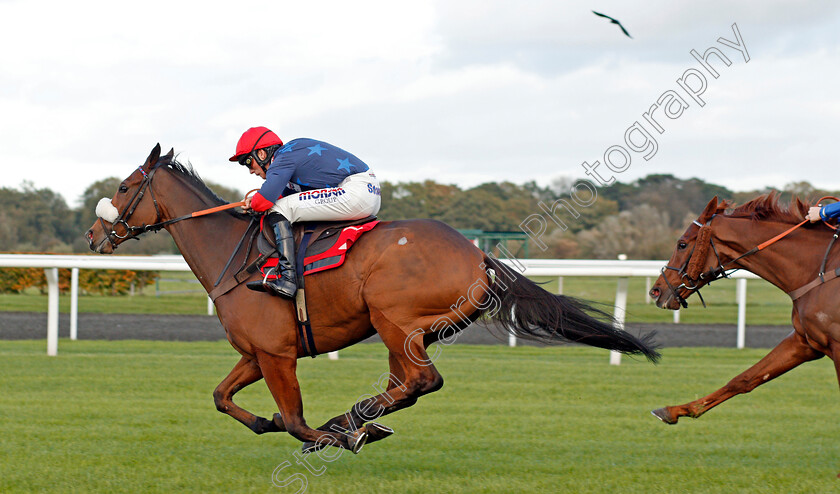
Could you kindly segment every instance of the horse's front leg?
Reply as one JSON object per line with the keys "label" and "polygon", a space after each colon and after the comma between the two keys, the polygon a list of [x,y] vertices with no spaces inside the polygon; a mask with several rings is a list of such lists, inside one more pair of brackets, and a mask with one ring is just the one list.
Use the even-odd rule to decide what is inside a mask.
{"label": "horse's front leg", "polygon": [[213,393],[214,401],[218,410],[229,415],[243,424],[257,434],[262,434],[268,432],[281,432],[286,430],[279,414],[275,414],[273,421],[257,416],[238,406],[232,401],[233,394],[262,378],[262,372],[253,358],[243,356],[223,381],[217,387]]}
{"label": "horse's front leg", "polygon": [[651,413],[667,424],[676,424],[679,418],[685,416],[697,418],[712,408],[736,395],[750,392],[758,386],[779,376],[802,363],[820,358],[824,355],[810,347],[802,336],[797,333],[793,332],[783,340],[768,354],[754,365],[731,380],[727,385],[703,398],[678,406],[671,406],[655,410]]}
{"label": "horse's front leg", "polygon": [[367,436],[363,430],[346,434],[332,431],[320,431],[312,429],[307,425],[303,416],[303,407],[299,383],[296,376],[296,370],[297,358],[290,356],[279,356],[260,352],[258,356],[258,363],[266,383],[280,410],[285,428],[292,436],[305,443],[312,442],[320,446],[333,446],[351,450],[356,454],[366,442]]}

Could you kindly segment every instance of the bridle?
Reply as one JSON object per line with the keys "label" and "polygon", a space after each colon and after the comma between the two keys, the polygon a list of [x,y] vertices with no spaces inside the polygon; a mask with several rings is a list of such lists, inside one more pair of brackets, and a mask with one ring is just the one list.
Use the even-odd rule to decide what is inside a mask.
{"label": "bridle", "polygon": [[[728,277],[740,268],[733,268],[727,271],[731,265],[744,258],[757,253],[783,238],[808,222],[806,219],[782,233],[760,244],[737,257],[725,263],[722,262],[712,237],[711,222],[717,215],[713,214],[704,225],[695,219],[693,223],[700,227],[696,240],[688,257],[683,265],[679,268],[667,265],[661,269],[662,278],[674,297],[683,308],[687,308],[687,300],[677,292],[684,288],[689,290],[688,296],[696,292],[704,307],[707,307],[700,292],[700,288],[716,280]],[[700,271],[707,257],[709,247],[714,252],[717,266],[704,272]],[[682,282],[679,286],[675,287],[670,283],[665,275],[666,270],[673,270],[677,272]],[[820,278],[822,278],[825,264],[825,259],[820,272]],[[826,252],[826,258],[833,242],[833,240]],[[830,227],[836,230],[835,226],[825,223]],[[831,197],[822,197],[820,202]],[[704,242],[708,238],[708,245]],[[699,244],[701,249],[696,250]],[[839,235],[835,234],[834,239]]]}
{"label": "bridle", "polygon": [[[115,239],[123,240],[132,239],[138,239],[139,235],[148,231],[158,231],[169,222],[160,222],[160,211],[153,190],[150,186],[154,175],[161,163],[158,161],[148,174],[141,165],[138,169],[143,176],[143,181],[135,191],[131,199],[125,208],[120,212],[118,216],[111,224],[110,231],[102,217],[98,218],[101,226],[106,234],[105,239],[100,243],[100,247],[107,240],[114,249],[118,245]],[[147,188],[152,198],[156,213],[156,222],[151,225],[132,226],[127,223],[128,219],[132,216],[144,196]],[[116,225],[122,225],[125,230],[123,236],[116,232]]]}
{"label": "bridle", "polygon": [[[227,204],[195,212],[172,219],[161,221],[161,213],[151,185],[155,173],[160,166],[169,162],[159,160],[147,174],[141,165],[138,169],[143,177],[143,181],[135,191],[128,204],[111,224],[110,230],[102,216],[98,218],[106,237],[99,243],[99,248],[107,241],[111,244],[112,248],[116,248],[118,244],[115,239],[123,240],[134,239],[138,240],[140,235],[149,231],[157,232],[166,226],[183,220],[201,216],[244,205],[245,201]],[[156,214],[156,219],[154,223],[148,225],[130,226],[127,221],[133,214],[143,198],[147,189],[152,199]],[[115,225],[122,225],[125,230],[123,236],[116,232]],[[247,194],[255,193],[256,189]]]}
{"label": "bridle", "polygon": [[[711,222],[716,215],[712,215],[705,225],[696,220],[692,222],[700,228],[696,240],[689,255],[681,267],[666,265],[661,270],[662,278],[674,297],[684,309],[688,306],[686,299],[679,294],[679,290],[684,288],[697,294],[705,308],[705,302],[699,290],[703,286],[721,278],[726,278],[731,274],[726,272],[726,266],[735,261],[723,264],[711,235]],[[702,263],[707,258],[709,247],[714,252],[718,267],[711,268],[705,272],[699,272],[702,267]],[[674,287],[668,280],[665,274],[666,270],[676,271],[682,282],[679,286]],[[707,238],[709,243],[704,243]]]}

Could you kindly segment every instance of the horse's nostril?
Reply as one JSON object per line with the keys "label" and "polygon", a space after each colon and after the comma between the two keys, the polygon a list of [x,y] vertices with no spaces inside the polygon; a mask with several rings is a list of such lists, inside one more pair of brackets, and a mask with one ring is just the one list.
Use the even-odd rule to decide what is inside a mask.
{"label": "horse's nostril", "polygon": [[660,294],[660,290],[657,288],[653,288],[649,291],[649,295],[653,298],[658,298]]}

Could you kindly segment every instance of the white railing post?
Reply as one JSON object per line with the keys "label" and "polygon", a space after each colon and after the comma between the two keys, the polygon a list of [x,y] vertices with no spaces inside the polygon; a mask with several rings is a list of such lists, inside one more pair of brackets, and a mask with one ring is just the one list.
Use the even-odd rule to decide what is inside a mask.
{"label": "white railing post", "polygon": [[214,315],[214,304],[211,298],[208,295],[207,300],[207,314],[210,316]]}
{"label": "white railing post", "polygon": [[677,324],[678,323],[680,322],[680,309],[677,309],[673,311],[673,323]]}
{"label": "white railing post", "polygon": [[647,304],[652,303],[652,299],[649,295],[649,294],[651,287],[651,277],[645,277],[645,291],[643,295],[643,299],[645,300],[645,304]]}
{"label": "white railing post", "polygon": [[[624,330],[625,317],[627,302],[628,278],[624,277],[618,278],[615,305],[615,328]],[[621,361],[621,353],[616,351],[611,351],[610,356],[610,365],[620,365]]]}
{"label": "white railing post", "polygon": [[[627,304],[627,295],[629,278],[625,277],[618,277],[615,302],[615,328],[623,331]],[[621,361],[621,353],[616,351],[610,351],[610,365],[620,365]],[[620,254],[617,258],[621,261],[626,261],[628,257],[624,254]]]}
{"label": "white railing post", "polygon": [[558,280],[558,283],[557,294],[562,296],[563,292],[564,277],[560,276],[556,279]]}
{"label": "white railing post", "polygon": [[58,347],[59,292],[58,281],[58,268],[46,268],[45,273],[48,286],[48,300],[47,343],[47,356],[57,356]]}
{"label": "white railing post", "polygon": [[337,351],[332,351],[334,352],[329,352],[328,355],[329,360],[339,360],[339,352]]}
{"label": "white railing post", "polygon": [[737,348],[742,350],[745,346],[745,322],[747,279],[745,278],[739,278],[736,283],[736,289],[738,301],[737,341]]}
{"label": "white railing post", "polygon": [[77,340],[78,334],[78,295],[79,273],[79,268],[71,268],[71,285],[70,320],[70,340]]}

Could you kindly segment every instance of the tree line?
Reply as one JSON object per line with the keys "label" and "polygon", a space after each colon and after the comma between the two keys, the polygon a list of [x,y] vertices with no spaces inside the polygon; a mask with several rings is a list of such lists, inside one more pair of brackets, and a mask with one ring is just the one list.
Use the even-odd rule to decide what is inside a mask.
{"label": "tree line", "polygon": [[[547,258],[597,258],[612,259],[623,253],[634,259],[661,259],[670,257],[675,240],[714,195],[742,203],[771,190],[767,189],[737,192],[696,178],[682,179],[666,174],[656,174],[627,183],[618,182],[608,187],[597,187],[597,196],[591,205],[579,210],[579,216],[567,222],[564,229],[557,226],[545,235],[546,250],[531,247],[529,256]],[[457,229],[493,232],[521,232],[520,224],[531,214],[541,212],[539,203],[550,204],[559,199],[568,197],[574,181],[561,178],[544,187],[532,181],[522,184],[490,182],[466,189],[453,185],[431,181],[417,182],[382,183],[382,208],[378,216],[383,220],[429,218],[442,221]],[[71,208],[61,195],[49,189],[37,189],[27,181],[18,188],[0,188],[0,252],[89,253],[83,234],[95,221],[95,206],[101,197],[111,197],[118,187],[121,179],[113,177],[94,182],[84,191],[78,208]],[[120,246],[120,253],[129,254],[177,253],[177,249],[167,232],[147,233],[140,242],[127,242]],[[794,196],[814,201],[821,196],[838,196],[839,192],[819,190],[806,181],[788,184],[782,191],[782,201]],[[243,192],[207,181],[208,186],[222,198],[231,202],[242,200]]]}

